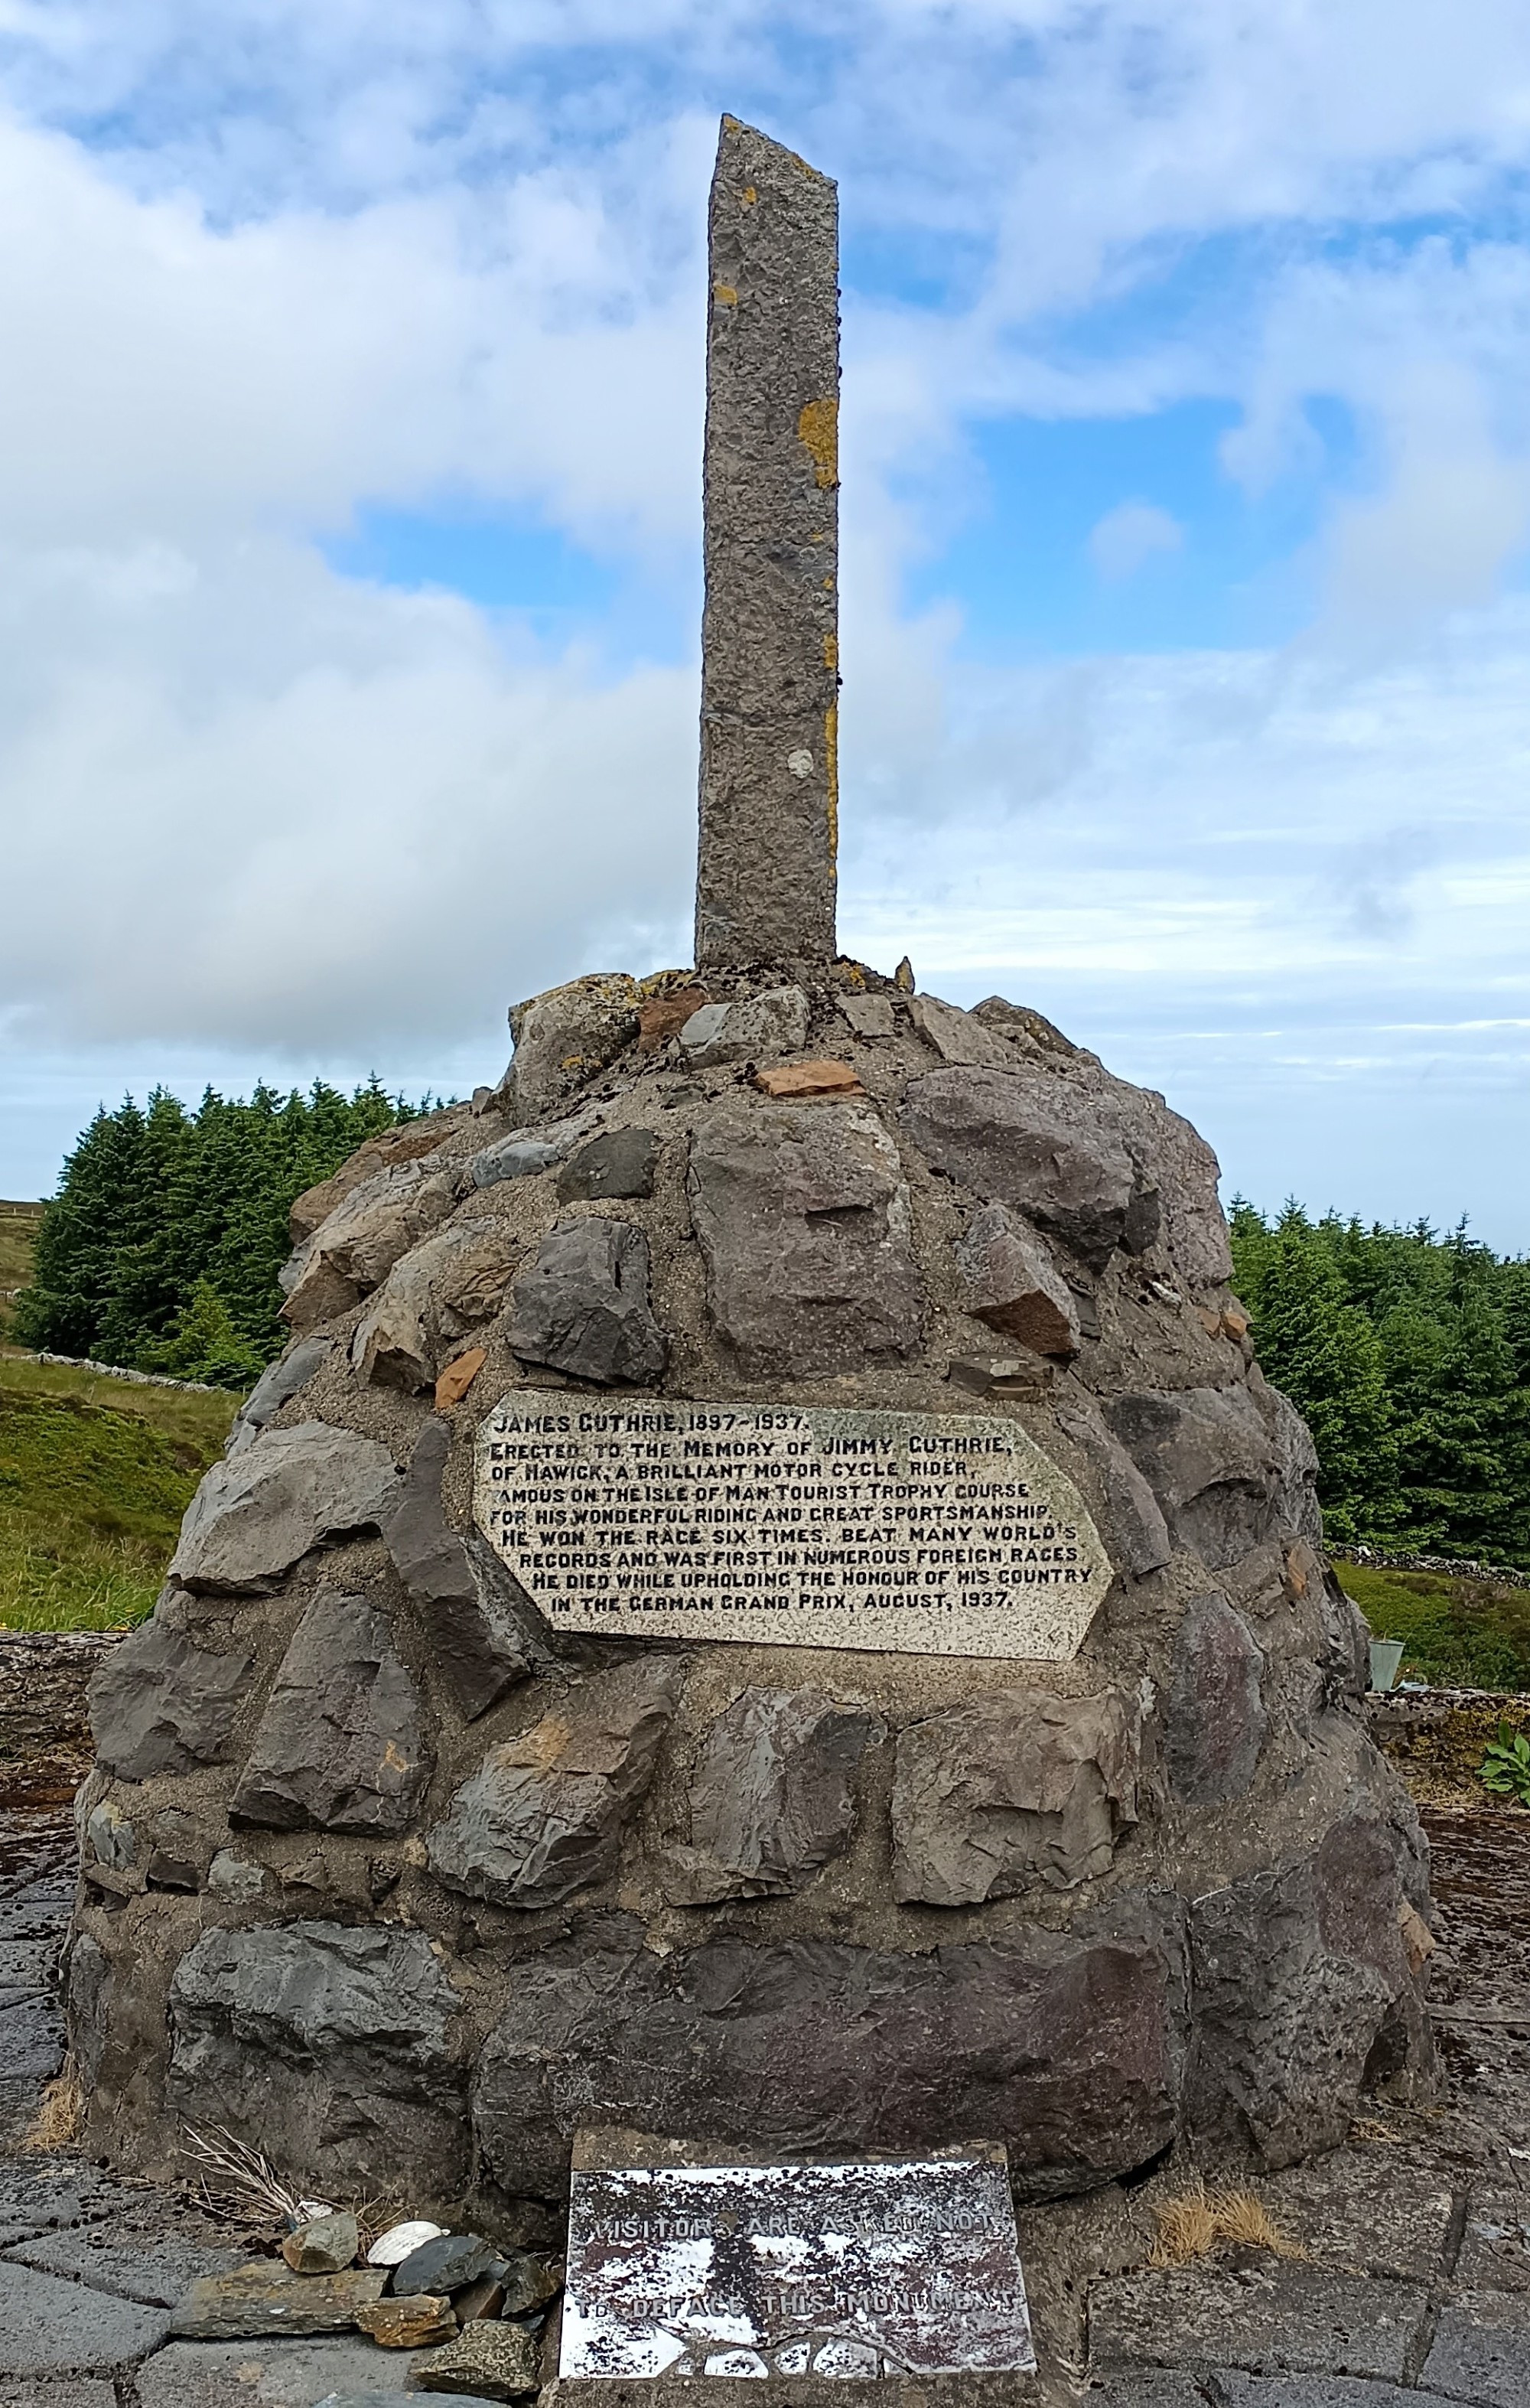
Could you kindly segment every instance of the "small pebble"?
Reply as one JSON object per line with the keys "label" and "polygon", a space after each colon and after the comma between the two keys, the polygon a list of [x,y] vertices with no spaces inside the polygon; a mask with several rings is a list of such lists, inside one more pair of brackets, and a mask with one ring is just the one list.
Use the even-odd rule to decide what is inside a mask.
{"label": "small pebble", "polygon": [[504,2262],[498,2247],[472,2232],[432,2239],[413,2253],[394,2269],[392,2286],[395,2293],[455,2292],[489,2274],[498,2274]]}
{"label": "small pebble", "polygon": [[410,2371],[410,2386],[417,2390],[449,2392],[499,2401],[514,2400],[538,2389],[540,2344],[524,2327],[515,2324],[478,2321],[468,2326],[455,2340]]}
{"label": "small pebble", "polygon": [[359,2243],[356,2215],[348,2212],[328,2211],[301,2226],[283,2240],[281,2254],[288,2266],[302,2276],[338,2272],[353,2264]]}
{"label": "small pebble", "polygon": [[400,2263],[426,2242],[445,2236],[445,2229],[426,2220],[410,2220],[397,2224],[382,2234],[368,2250],[365,2263],[375,2267],[392,2267]]}
{"label": "small pebble", "polygon": [[448,2296],[425,2294],[386,2298],[357,2310],[354,2322],[383,2348],[412,2349],[447,2341],[457,2333],[457,2320]]}

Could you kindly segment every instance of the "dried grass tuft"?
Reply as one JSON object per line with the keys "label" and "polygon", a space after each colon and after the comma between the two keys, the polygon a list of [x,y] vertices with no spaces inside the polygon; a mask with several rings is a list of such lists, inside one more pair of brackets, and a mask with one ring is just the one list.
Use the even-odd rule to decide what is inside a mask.
{"label": "dried grass tuft", "polygon": [[223,2128],[200,2128],[185,2125],[181,2152],[193,2165],[201,2190],[209,2206],[258,2211],[262,2215],[288,2219],[297,2217],[302,2193],[282,2179],[270,2160],[261,2152],[246,2144]]}
{"label": "dried grass tuft", "polygon": [[1188,2190],[1160,2202],[1156,2207],[1157,2235],[1148,2264],[1159,2270],[1188,2264],[1220,2246],[1260,2247],[1283,2258],[1302,2259],[1307,2253],[1279,2228],[1256,2194],[1243,2188],[1209,2193],[1198,2176]]}
{"label": "dried grass tuft", "polygon": [[[236,2213],[283,2224],[300,2222],[318,2206],[307,2191],[283,2178],[270,2159],[223,2128],[185,2127],[180,2152],[193,2163],[203,2202],[215,2213]],[[330,2204],[336,2208],[350,2205],[357,2219],[361,2255],[410,2212],[404,2194],[393,2186],[354,2203],[328,2194]]]}
{"label": "dried grass tuft", "polygon": [[21,2146],[28,2152],[50,2152],[76,2146],[82,2136],[84,2118],[84,2091],[72,2057],[68,2057],[57,2077],[46,2086],[36,2117],[21,2140]]}

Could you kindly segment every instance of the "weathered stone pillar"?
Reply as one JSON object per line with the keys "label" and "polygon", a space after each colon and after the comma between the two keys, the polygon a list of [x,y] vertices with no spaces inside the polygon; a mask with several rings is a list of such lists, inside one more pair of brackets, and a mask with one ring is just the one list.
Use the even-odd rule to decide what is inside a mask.
{"label": "weathered stone pillar", "polygon": [[706,597],[704,613],[696,964],[832,960],[836,953],[838,322],[836,186],[794,154],[732,117],[723,117],[710,200],[708,394],[704,476]]}

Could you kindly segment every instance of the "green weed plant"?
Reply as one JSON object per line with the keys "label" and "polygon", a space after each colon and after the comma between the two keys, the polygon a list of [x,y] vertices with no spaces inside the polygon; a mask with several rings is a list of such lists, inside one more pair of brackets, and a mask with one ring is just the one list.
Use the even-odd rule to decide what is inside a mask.
{"label": "green weed plant", "polygon": [[1506,1721],[1499,1722],[1495,1738],[1488,1746],[1478,1774],[1482,1784],[1492,1795],[1507,1798],[1530,1809],[1530,1736],[1516,1730]]}

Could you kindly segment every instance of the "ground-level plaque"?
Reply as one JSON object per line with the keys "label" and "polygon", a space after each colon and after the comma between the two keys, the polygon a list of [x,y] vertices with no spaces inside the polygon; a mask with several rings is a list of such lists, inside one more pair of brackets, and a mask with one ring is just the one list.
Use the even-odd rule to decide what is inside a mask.
{"label": "ground-level plaque", "polygon": [[600,1402],[565,1391],[512,1390],[480,1426],[475,1506],[479,1526],[554,1626],[592,1633],[1061,1661],[1075,1655],[1111,1579],[1110,1563],[1076,1488],[1015,1420],[995,1417],[746,1406],[673,1399]]}
{"label": "ground-level plaque", "polygon": [[566,2377],[832,2375],[870,2378],[976,2371],[1030,2372],[1036,2367],[1004,2152],[995,2146],[901,2161],[814,2165],[618,2165],[574,2171],[559,2373]]}

